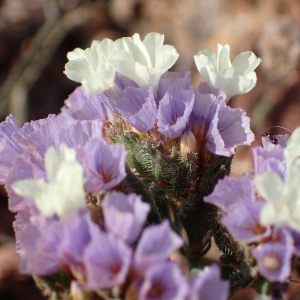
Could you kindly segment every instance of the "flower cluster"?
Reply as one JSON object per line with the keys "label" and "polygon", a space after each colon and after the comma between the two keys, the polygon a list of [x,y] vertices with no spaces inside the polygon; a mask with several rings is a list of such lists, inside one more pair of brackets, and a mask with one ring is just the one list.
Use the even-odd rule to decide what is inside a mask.
{"label": "flower cluster", "polygon": [[240,179],[226,177],[218,182],[213,193],[205,198],[206,201],[215,205],[222,209],[221,216],[221,222],[227,229],[234,240],[242,243],[245,253],[245,260],[251,270],[253,277],[257,272],[270,282],[285,283],[291,276],[293,257],[300,255],[299,246],[300,231],[299,220],[299,184],[300,180],[299,139],[300,127],[293,132],[290,138],[288,135],[278,135],[270,140],[268,134],[262,138],[263,147],[253,148],[253,155],[255,172],[245,175]]}
{"label": "flower cluster", "polygon": [[[58,115],[50,115],[44,119],[30,122],[19,128],[11,115],[0,126],[0,183],[4,185],[8,193],[10,210],[17,213],[14,225],[17,242],[17,250],[21,258],[20,271],[24,274],[39,276],[41,280],[59,283],[49,288],[54,292],[67,294],[68,299],[185,300],[225,300],[229,295],[229,282],[221,280],[221,271],[216,264],[199,271],[199,261],[207,250],[215,224],[216,208],[203,200],[218,205],[228,214],[221,219],[235,240],[255,245],[251,255],[257,259],[261,274],[271,281],[284,281],[290,273],[289,263],[296,250],[298,220],[284,219],[282,204],[283,194],[275,204],[267,184],[275,175],[283,184],[288,184],[287,175],[297,163],[298,152],[285,149],[287,137],[280,138],[278,145],[269,145],[265,139],[265,147],[255,151],[257,181],[250,175],[240,180],[226,178],[217,185],[213,194],[209,196],[219,179],[229,174],[231,161],[238,145],[250,145],[254,138],[250,125],[250,120],[242,109],[233,109],[226,103],[232,96],[250,91],[256,84],[255,69],[261,61],[251,52],[242,53],[230,64],[229,45],[219,46],[217,56],[210,50],[200,51],[195,57],[197,68],[207,82],[203,82],[195,89],[191,84],[189,71],[169,72],[179,55],[173,46],[163,44],[164,36],[157,33],[149,33],[142,42],[138,34],[114,41],[107,39],[96,41],[87,50],[77,49],[69,53],[65,73],[69,78],[82,84],[69,97]],[[191,267],[185,273],[177,262],[169,259],[174,252]],[[271,217],[261,217],[266,206],[261,197],[268,201],[274,212]],[[275,269],[271,276],[264,274],[261,266]],[[279,214],[281,221],[280,226],[272,226]],[[288,223],[292,230],[281,229]],[[256,185],[261,196],[255,193]]]}

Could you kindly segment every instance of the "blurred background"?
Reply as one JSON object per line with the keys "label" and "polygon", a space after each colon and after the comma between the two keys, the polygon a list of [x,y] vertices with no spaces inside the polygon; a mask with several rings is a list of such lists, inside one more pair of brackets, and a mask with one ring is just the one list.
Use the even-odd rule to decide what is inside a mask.
{"label": "blurred background", "polygon": [[[300,0],[294,0],[109,0],[0,0],[0,118],[2,122],[8,114],[12,113],[18,124],[22,126],[24,122],[47,117],[51,113],[58,113],[64,101],[77,85],[63,74],[67,53],[77,47],[88,48],[93,40],[107,38],[114,39],[139,33],[143,39],[148,32],[154,31],[165,34],[165,43],[174,45],[180,56],[172,71],[179,71],[186,69],[192,71],[192,83],[196,87],[202,79],[195,66],[193,56],[199,51],[207,48],[217,51],[217,44],[229,44],[231,49],[231,61],[239,53],[250,49],[263,60],[257,70],[258,84],[249,94],[234,97],[229,103],[233,107],[243,108],[251,119],[252,129],[256,135],[255,145],[259,145],[261,136],[265,131],[274,134],[286,134],[300,125]],[[0,213],[0,300],[36,300],[45,299],[30,278],[19,275],[17,270],[18,258],[15,252],[14,235],[12,224],[14,217],[7,209],[6,191],[1,187]],[[231,175],[239,177],[245,172],[253,170],[250,147],[240,147],[235,156]],[[286,299],[300,299],[299,283],[295,283],[290,290]],[[252,299],[252,291],[247,289],[247,293],[239,294],[235,299]]]}

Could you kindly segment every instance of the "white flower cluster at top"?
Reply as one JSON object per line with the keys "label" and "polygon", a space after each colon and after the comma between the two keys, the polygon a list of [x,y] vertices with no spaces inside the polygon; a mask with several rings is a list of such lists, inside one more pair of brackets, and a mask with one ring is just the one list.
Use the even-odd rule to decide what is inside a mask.
{"label": "white flower cluster at top", "polygon": [[73,51],[69,52],[67,56],[69,60],[65,68],[65,73],[70,79],[81,83],[90,94],[98,94],[112,86],[116,72],[128,77],[140,86],[149,85],[156,91],[161,75],[174,65],[179,56],[175,48],[169,45],[163,45],[164,39],[164,35],[156,33],[149,33],[142,42],[138,33],[130,37],[126,37],[113,41],[109,39],[105,39],[102,41],[93,41],[91,47],[84,50],[77,48]]}
{"label": "white flower cluster at top", "polygon": [[[155,94],[161,75],[173,66],[178,59],[179,55],[174,47],[170,45],[163,45],[164,39],[164,35],[155,32],[147,34],[142,42],[138,33],[130,37],[126,37],[113,41],[109,39],[105,39],[101,41],[93,41],[91,47],[84,50],[77,48],[73,51],[69,52],[67,56],[69,60],[65,67],[65,73],[70,79],[81,83],[90,94],[99,94],[113,85],[115,74],[117,72],[130,78],[141,87],[145,85],[151,85]],[[194,56],[196,65],[200,73],[211,87],[218,88],[226,92],[227,100],[236,95],[249,92],[256,84],[257,79],[254,71],[261,61],[253,52],[247,51],[239,54],[231,64],[229,56],[230,52],[229,45],[218,45],[218,52],[217,56],[212,50],[205,49]]]}

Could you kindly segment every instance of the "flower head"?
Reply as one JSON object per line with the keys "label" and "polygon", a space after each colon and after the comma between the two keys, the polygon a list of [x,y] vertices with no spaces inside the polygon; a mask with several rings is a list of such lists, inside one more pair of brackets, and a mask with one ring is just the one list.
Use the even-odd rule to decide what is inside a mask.
{"label": "flower head", "polygon": [[219,44],[217,56],[212,50],[206,49],[199,52],[194,57],[197,68],[208,84],[212,87],[218,88],[225,91],[227,97],[227,101],[233,96],[246,93],[253,89],[256,84],[257,79],[254,71],[261,61],[261,59],[256,57],[254,53],[250,51],[247,51],[239,54],[231,64],[229,56],[230,52],[230,48],[228,44],[224,46]]}

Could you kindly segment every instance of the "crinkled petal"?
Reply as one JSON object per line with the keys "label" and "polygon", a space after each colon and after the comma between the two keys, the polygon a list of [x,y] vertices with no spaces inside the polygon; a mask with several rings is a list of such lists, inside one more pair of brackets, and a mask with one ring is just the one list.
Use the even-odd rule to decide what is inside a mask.
{"label": "crinkled petal", "polygon": [[92,290],[103,289],[107,289],[119,286],[124,283],[130,266],[131,258],[131,249],[120,239],[111,234],[101,233],[97,235],[93,235],[92,240],[85,249],[83,258],[87,276],[86,281],[87,287]]}
{"label": "crinkled petal", "polygon": [[204,197],[204,201],[215,205],[219,207],[225,211],[230,211],[231,207],[235,204],[241,202],[255,201],[255,190],[253,184],[250,179],[244,178],[239,179],[231,177],[225,177],[224,179],[220,179],[214,189],[213,193],[211,195]]}
{"label": "crinkled petal", "polygon": [[85,173],[87,177],[86,187],[89,191],[93,193],[97,193],[104,190],[108,190],[118,185],[126,176],[125,167],[126,154],[127,154],[123,145],[116,144],[112,145],[109,144],[103,140],[94,139],[90,139],[90,141],[86,144],[82,154],[82,165],[84,169]]}
{"label": "crinkled petal", "polygon": [[236,241],[250,243],[259,241],[271,235],[271,229],[260,224],[260,212],[265,203],[259,202],[247,201],[242,201],[232,206],[229,213],[222,218],[222,223],[225,225],[229,232]]}
{"label": "crinkled petal", "polygon": [[167,90],[169,89],[170,85],[174,84],[174,83],[179,86],[183,89],[187,90],[192,88],[190,81],[191,76],[191,72],[189,71],[184,70],[180,72],[165,72],[161,77],[158,88],[158,94],[161,99],[163,98]]}
{"label": "crinkled petal", "polygon": [[188,290],[188,285],[178,265],[170,262],[159,265],[153,267],[146,272],[144,276],[144,280],[139,290],[138,299],[143,300],[158,300],[162,299],[175,300],[179,300],[184,299],[187,294]]}
{"label": "crinkled petal", "polygon": [[194,105],[194,92],[191,90],[183,90],[175,84],[169,88],[164,97],[160,102],[158,113],[158,120],[157,124],[159,132],[165,135],[170,138],[175,138],[180,136],[186,127],[187,124]]}
{"label": "crinkled petal", "polygon": [[143,270],[164,261],[169,258],[172,253],[177,249],[183,245],[183,240],[174,232],[172,230],[168,221],[166,219],[162,224],[156,225],[146,228],[143,232],[136,249],[134,260],[135,266],[139,269]]}
{"label": "crinkled petal", "polygon": [[102,205],[104,217],[105,227],[107,231],[112,233],[122,239],[126,242],[130,244],[135,242],[141,232],[144,223],[150,210],[149,204],[142,201],[141,197],[135,194],[126,195],[122,193],[118,192],[112,192],[107,194],[103,201]]}
{"label": "crinkled petal", "polygon": [[226,300],[229,294],[229,282],[221,279],[220,269],[218,265],[215,264],[209,267],[205,267],[203,271],[197,270],[197,276],[191,281],[189,294],[186,300]]}
{"label": "crinkled petal", "polygon": [[[220,106],[218,110],[218,115],[213,119],[215,119],[211,124],[208,133],[208,141],[206,145],[207,149],[212,152],[219,155],[229,156],[235,153],[236,146],[241,145],[250,145],[254,141],[255,137],[253,133],[250,128],[250,119],[246,115],[245,111],[238,109],[233,109],[228,106]],[[223,143],[219,142],[220,138],[222,139]]]}

